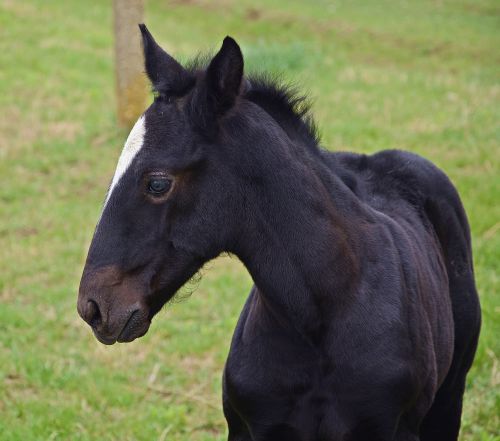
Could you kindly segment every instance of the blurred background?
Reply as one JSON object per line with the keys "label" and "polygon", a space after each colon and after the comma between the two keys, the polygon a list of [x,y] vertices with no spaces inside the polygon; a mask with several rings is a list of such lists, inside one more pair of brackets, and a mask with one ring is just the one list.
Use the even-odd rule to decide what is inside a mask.
{"label": "blurred background", "polygon": [[[185,294],[197,287],[191,284],[180,295],[185,301],[171,303],[157,316],[147,336],[129,344],[106,347],[98,343],[76,312],[77,289],[86,253],[106,190],[128,131],[125,124],[118,124],[114,46],[113,4],[109,1],[0,0],[0,440],[225,440],[226,427],[221,408],[221,374],[233,329],[252,282],[237,259],[221,258],[207,266],[194,294],[187,299]],[[461,440],[500,440],[499,356],[500,166],[500,3],[496,0],[343,1],[249,0],[149,0],[144,5],[144,19],[157,41],[182,61],[202,50],[218,49],[225,34],[233,36],[243,48],[247,71],[267,70],[281,73],[309,94],[325,148],[368,153],[387,148],[407,149],[425,156],[442,168],[457,186],[469,216],[472,230],[477,282],[484,316],[480,345],[467,385]]]}

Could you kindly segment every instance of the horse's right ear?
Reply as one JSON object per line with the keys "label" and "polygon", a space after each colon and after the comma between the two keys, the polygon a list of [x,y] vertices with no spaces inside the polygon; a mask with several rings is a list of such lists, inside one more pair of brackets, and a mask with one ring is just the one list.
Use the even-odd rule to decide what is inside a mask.
{"label": "horse's right ear", "polygon": [[167,53],[158,45],[145,25],[140,23],[139,26],[142,36],[146,73],[152,84],[154,90],[163,95],[169,95],[180,96],[193,84],[194,80],[188,72],[172,57]]}
{"label": "horse's right ear", "polygon": [[234,105],[236,99],[240,92],[243,75],[244,62],[241,50],[239,46],[233,38],[227,36],[223,41],[222,47],[209,64],[206,74],[207,90],[207,96],[212,107],[211,111],[218,115],[222,115]]}
{"label": "horse's right ear", "polygon": [[244,63],[241,50],[235,40],[230,37],[226,37],[223,41],[222,47],[210,62],[206,70],[204,81],[200,85],[197,90],[191,103],[191,112],[195,125],[203,134],[209,138],[215,137],[218,131],[218,119],[223,116],[234,106],[242,88]]}

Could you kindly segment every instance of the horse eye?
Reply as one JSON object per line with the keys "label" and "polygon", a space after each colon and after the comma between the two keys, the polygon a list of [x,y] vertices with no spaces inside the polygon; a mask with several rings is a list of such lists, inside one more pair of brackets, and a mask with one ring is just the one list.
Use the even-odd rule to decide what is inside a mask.
{"label": "horse eye", "polygon": [[148,191],[153,194],[155,195],[159,195],[163,194],[168,191],[171,185],[171,181],[169,179],[161,177],[154,177],[149,180],[148,187]]}

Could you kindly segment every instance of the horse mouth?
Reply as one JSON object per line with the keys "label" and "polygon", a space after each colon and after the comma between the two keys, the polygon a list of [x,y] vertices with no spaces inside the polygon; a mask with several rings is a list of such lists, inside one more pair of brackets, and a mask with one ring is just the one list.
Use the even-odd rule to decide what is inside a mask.
{"label": "horse mouth", "polygon": [[130,315],[118,334],[113,335],[105,334],[94,328],[93,327],[93,332],[98,341],[106,345],[112,345],[117,342],[122,343],[131,342],[136,339],[141,337],[147,333],[151,322],[140,310],[135,310]]}

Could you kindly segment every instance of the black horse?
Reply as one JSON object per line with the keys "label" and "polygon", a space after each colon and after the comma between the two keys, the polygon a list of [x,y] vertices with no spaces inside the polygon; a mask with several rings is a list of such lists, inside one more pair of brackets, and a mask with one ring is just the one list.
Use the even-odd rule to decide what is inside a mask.
{"label": "black horse", "polygon": [[383,151],[372,156],[322,151],[304,100],[266,77],[244,77],[242,51],[233,39],[226,37],[220,50],[205,66],[199,63],[184,68],[157,45],[145,26],[141,24],[146,70],[155,91],[155,99],[133,129],[122,152],[88,255],[79,292],[78,311],[102,343],[127,342],[146,334],[153,316],[204,263],[226,251],[240,258],[255,281],[236,328],[224,374],[223,404],[231,441],[457,440],[465,381],[475,353],[480,327],[480,308],[475,286],[468,222],[457,192],[445,174],[423,158],[403,151]]}

